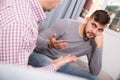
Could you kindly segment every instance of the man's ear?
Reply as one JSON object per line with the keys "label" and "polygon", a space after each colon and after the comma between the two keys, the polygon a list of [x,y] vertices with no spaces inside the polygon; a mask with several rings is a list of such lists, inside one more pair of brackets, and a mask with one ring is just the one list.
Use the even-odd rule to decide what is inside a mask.
{"label": "man's ear", "polygon": [[86,17],[85,22],[86,24],[88,22],[90,17]]}

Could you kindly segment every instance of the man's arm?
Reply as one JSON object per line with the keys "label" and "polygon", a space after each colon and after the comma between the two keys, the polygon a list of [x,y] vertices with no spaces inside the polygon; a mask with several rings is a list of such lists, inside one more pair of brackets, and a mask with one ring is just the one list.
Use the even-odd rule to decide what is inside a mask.
{"label": "man's arm", "polygon": [[56,71],[64,65],[70,62],[78,61],[77,60],[78,58],[74,56],[68,55],[64,57],[63,56],[59,57],[59,58],[52,61],[51,64],[48,65],[43,67],[37,68],[37,69],[46,71],[55,72]]}
{"label": "man's arm", "polygon": [[92,46],[92,50],[90,54],[88,54],[89,66],[90,72],[95,75],[98,75],[101,69],[102,65],[102,55],[103,41],[103,35],[102,34],[97,36],[96,36],[94,40],[95,44],[95,45]]}
{"label": "man's arm", "polygon": [[61,37],[65,34],[66,26],[67,24],[65,20],[60,20],[58,21],[54,24],[50,26],[49,27],[49,28],[40,33],[40,34],[37,39],[37,44],[36,42],[37,45],[36,50],[43,49],[54,48],[58,49],[58,47],[54,47],[57,45],[54,45],[65,41],[62,40],[59,40],[59,37]]}
{"label": "man's arm", "polygon": [[89,54],[87,55],[88,59],[88,63],[90,72],[94,75],[98,75],[100,72],[102,65],[102,49],[100,48],[96,48],[94,52],[94,53]]}

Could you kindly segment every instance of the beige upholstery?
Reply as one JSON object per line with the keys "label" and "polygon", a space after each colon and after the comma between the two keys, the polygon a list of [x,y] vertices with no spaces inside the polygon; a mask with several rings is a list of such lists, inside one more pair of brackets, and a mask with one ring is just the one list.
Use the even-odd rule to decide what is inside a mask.
{"label": "beige upholstery", "polygon": [[[103,71],[102,70],[98,76],[100,80],[113,80],[111,76],[107,73]],[[87,63],[82,61],[83,60],[79,60],[78,62],[77,60],[77,65],[78,65],[84,69],[89,71]]]}

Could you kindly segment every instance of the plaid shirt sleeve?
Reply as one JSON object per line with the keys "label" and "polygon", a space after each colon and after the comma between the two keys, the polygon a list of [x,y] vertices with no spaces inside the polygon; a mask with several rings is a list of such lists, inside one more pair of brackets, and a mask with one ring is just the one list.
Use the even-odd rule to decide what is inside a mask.
{"label": "plaid shirt sleeve", "polygon": [[40,68],[38,68],[38,69],[46,71],[55,72],[56,70],[56,69],[55,65],[51,64],[48,65]]}

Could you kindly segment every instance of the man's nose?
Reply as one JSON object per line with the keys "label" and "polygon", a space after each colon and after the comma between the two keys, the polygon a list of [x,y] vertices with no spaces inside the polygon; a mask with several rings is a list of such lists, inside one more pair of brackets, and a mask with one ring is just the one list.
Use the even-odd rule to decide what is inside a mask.
{"label": "man's nose", "polygon": [[93,29],[93,33],[96,33],[97,31],[97,29]]}

